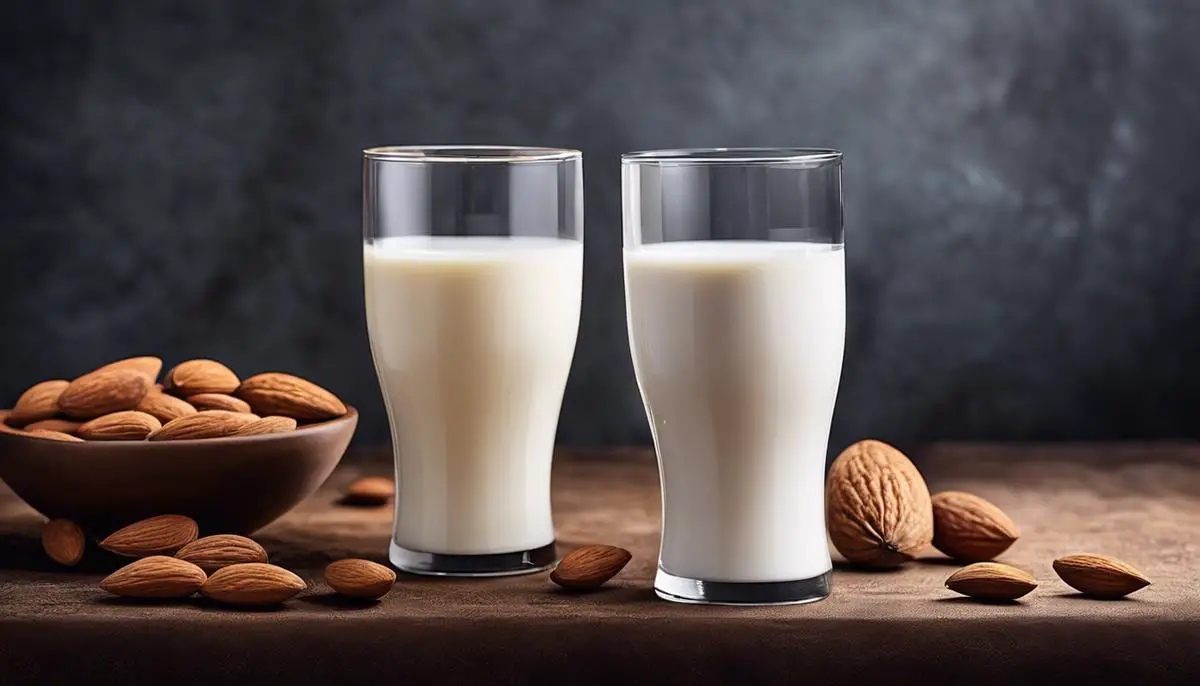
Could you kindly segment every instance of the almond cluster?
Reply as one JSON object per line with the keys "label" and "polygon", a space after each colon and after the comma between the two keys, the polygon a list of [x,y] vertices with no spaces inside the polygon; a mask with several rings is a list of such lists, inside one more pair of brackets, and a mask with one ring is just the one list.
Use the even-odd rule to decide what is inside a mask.
{"label": "almond cluster", "polygon": [[243,380],[225,365],[210,359],[187,360],[168,370],[158,384],[162,359],[147,356],[115,361],[72,380],[48,380],[34,385],[20,396],[11,410],[0,414],[0,431],[59,441],[161,441],[255,435],[296,430],[298,422],[326,421],[344,415],[348,410],[341,400],[324,388],[296,376],[280,373],[262,373]]}

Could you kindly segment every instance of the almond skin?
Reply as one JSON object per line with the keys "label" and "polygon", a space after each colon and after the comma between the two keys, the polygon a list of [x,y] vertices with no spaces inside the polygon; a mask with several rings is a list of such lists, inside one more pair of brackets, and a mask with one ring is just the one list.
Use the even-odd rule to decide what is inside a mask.
{"label": "almond skin", "polygon": [[95,371],[100,371],[114,369],[127,369],[136,371],[148,377],[152,384],[156,381],[162,368],[162,359],[152,356],[142,356],[140,357],[134,357],[116,361],[103,366]]}
{"label": "almond skin", "polygon": [[269,562],[267,554],[261,545],[249,538],[237,535],[223,534],[200,538],[184,546],[175,553],[175,557],[192,563],[209,573],[233,564],[254,562],[263,563]]}
{"label": "almond skin", "polygon": [[396,580],[396,573],[390,568],[368,560],[358,559],[344,559],[333,562],[326,567],[324,575],[327,584],[335,591],[344,596],[361,599],[374,600],[381,598],[390,591]]}
{"label": "almond skin", "polygon": [[239,387],[239,379],[235,373],[223,364],[209,359],[196,359],[181,363],[168,371],[164,378],[164,388],[173,394],[185,397],[205,393],[217,393],[230,394]]}
{"label": "almond skin", "polygon": [[257,605],[274,605],[288,600],[306,588],[305,582],[292,572],[277,566],[263,563],[242,563],[224,567],[213,573],[201,588],[201,594],[216,601],[232,605],[252,606]]}
{"label": "almond skin", "polygon": [[250,413],[251,409],[248,403],[240,399],[230,395],[219,393],[205,393],[189,396],[186,400],[198,410],[223,410],[242,413]]}
{"label": "almond skin", "polygon": [[7,434],[20,435],[24,433],[22,430],[15,428],[7,423],[8,422],[8,418],[11,414],[11,410],[0,410],[0,433]]}
{"label": "almond skin", "polygon": [[279,416],[266,416],[247,424],[236,431],[233,435],[240,436],[259,435],[294,431],[297,427],[297,422],[294,418]]}
{"label": "almond skin", "polygon": [[70,567],[79,563],[84,554],[86,546],[86,538],[81,528],[72,521],[64,519],[55,519],[46,523],[42,531],[42,542],[43,548],[49,557],[59,564]]}
{"label": "almond skin", "polygon": [[64,380],[51,380],[38,383],[26,390],[19,398],[6,419],[7,423],[15,427],[21,427],[33,422],[53,417],[59,412],[58,399],[71,383]]}
{"label": "almond skin", "polygon": [[136,409],[151,415],[163,423],[185,416],[196,414],[196,408],[183,399],[164,393],[160,390],[155,389],[148,393],[139,404]]}
{"label": "almond skin", "polygon": [[1112,599],[1120,598],[1150,585],[1150,579],[1131,565],[1112,557],[1094,554],[1073,554],[1056,559],[1053,564],[1053,568],[1060,578],[1070,586],[1084,594],[1097,598]]}
{"label": "almond skin", "polygon": [[116,571],[101,582],[101,589],[118,596],[143,599],[174,599],[185,598],[193,594],[203,586],[207,578],[205,572],[194,564],[171,557],[163,556],[151,556],[136,561]]}
{"label": "almond skin", "polygon": [[932,495],[934,526],[933,546],[951,558],[971,562],[992,560],[1006,550],[1021,536],[1019,530],[1013,521],[1001,510],[990,502],[973,494],[956,491],[948,491]]}
{"label": "almond skin", "polygon": [[160,515],[131,524],[113,533],[99,543],[101,547],[116,554],[133,557],[143,557],[157,555],[170,555],[197,538],[198,527],[195,521],[188,517],[180,515]]}
{"label": "almond skin", "polygon": [[263,373],[245,380],[238,389],[237,396],[248,402],[255,412],[261,415],[281,415],[303,420],[326,420],[344,415],[347,410],[342,401],[328,391],[308,381],[292,375],[280,373]]}
{"label": "almond skin", "polygon": [[345,504],[365,506],[381,506],[387,504],[395,494],[395,482],[390,478],[378,476],[370,476],[361,478],[351,483],[344,492],[344,500]]}
{"label": "almond skin", "polygon": [[1014,600],[1027,594],[1036,588],[1038,584],[1035,578],[1027,572],[1011,566],[993,562],[981,562],[972,564],[957,571],[946,580],[946,587],[958,593],[975,598],[991,600]]}
{"label": "almond skin", "polygon": [[623,548],[609,545],[588,545],[575,550],[564,557],[550,576],[552,582],[566,589],[579,591],[596,589],[609,580],[623,569],[632,558],[631,553]]}
{"label": "almond skin", "polygon": [[929,491],[921,475],[909,459],[896,448],[877,440],[863,440],[848,447],[833,462],[826,482],[826,517],[830,539],[839,552],[850,562],[877,567],[895,567],[911,560],[930,545],[933,535],[933,515]]}
{"label": "almond skin", "polygon": [[84,442],[83,439],[73,435],[51,430],[40,429],[20,433],[30,437],[65,442]]}
{"label": "almond skin", "polygon": [[73,380],[58,397],[58,407],[63,414],[76,419],[91,419],[110,413],[135,409],[148,392],[152,384],[144,374],[132,369],[117,368],[92,372]]}
{"label": "almond skin", "polygon": [[159,420],[149,414],[133,410],[127,410],[106,415],[89,421],[80,426],[77,433],[82,438],[88,440],[144,440],[152,433],[160,429],[162,425]]}
{"label": "almond skin", "polygon": [[74,421],[56,418],[52,418],[31,423],[25,426],[25,431],[47,430],[74,435],[78,430],[82,423]]}
{"label": "almond skin", "polygon": [[149,436],[150,441],[185,440],[215,438],[234,435],[237,430],[258,419],[255,415],[218,410],[209,410],[171,420],[160,429]]}

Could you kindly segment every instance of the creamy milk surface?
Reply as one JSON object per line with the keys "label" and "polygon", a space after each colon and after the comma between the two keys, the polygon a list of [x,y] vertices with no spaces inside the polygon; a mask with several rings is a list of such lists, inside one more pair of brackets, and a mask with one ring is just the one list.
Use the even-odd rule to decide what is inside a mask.
{"label": "creamy milk surface", "polygon": [[844,251],[838,246],[791,242],[685,241],[640,246],[624,252],[628,322],[634,366],[659,456],[663,491],[663,535],[660,564],[669,574],[708,581],[759,582],[807,579],[830,570],[824,519],[824,463],[843,357],[845,321]]}
{"label": "creamy milk surface", "polygon": [[396,237],[363,246],[367,320],[373,356],[392,427],[398,489],[394,543],[409,550],[445,554],[489,554],[522,551],[544,546],[554,540],[549,494],[552,452],[563,394],[575,346],[580,312],[583,252],[581,242],[553,238],[493,237]]}

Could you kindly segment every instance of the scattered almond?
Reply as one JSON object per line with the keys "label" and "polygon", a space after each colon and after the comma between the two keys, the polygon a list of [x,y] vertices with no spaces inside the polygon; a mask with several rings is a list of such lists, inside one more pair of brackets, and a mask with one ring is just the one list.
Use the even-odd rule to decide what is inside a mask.
{"label": "scattered almond", "polygon": [[19,397],[6,420],[8,424],[17,427],[21,427],[33,422],[54,417],[59,411],[58,400],[64,391],[71,383],[64,380],[50,380],[38,383],[28,389]]}
{"label": "scattered almond", "polygon": [[207,577],[204,571],[192,563],[171,557],[158,555],[143,558],[123,567],[107,577],[101,583],[101,589],[118,596],[143,599],[174,599],[185,598],[193,594],[204,585]]}
{"label": "scattered almond", "polygon": [[164,386],[167,391],[180,396],[189,396],[206,393],[217,393],[230,394],[239,387],[239,379],[234,372],[219,362],[208,359],[196,359],[184,362],[169,370],[164,378]]}
{"label": "scattered almond", "polygon": [[388,567],[368,560],[358,559],[342,559],[327,565],[324,575],[327,584],[336,592],[347,597],[372,600],[381,598],[389,592],[396,580],[396,573]]}
{"label": "scattered almond", "polygon": [[136,371],[148,377],[151,383],[155,382],[162,368],[162,359],[152,356],[142,356],[124,359],[110,363],[99,368],[94,371],[102,371],[114,369],[127,369]]}
{"label": "scattered almond", "polygon": [[1053,564],[1053,568],[1060,578],[1070,586],[1084,594],[1099,598],[1110,599],[1120,598],[1152,584],[1150,579],[1131,565],[1112,557],[1094,554],[1073,554],[1056,559]]}
{"label": "scattered almond", "polygon": [[370,476],[361,478],[351,483],[344,492],[344,502],[348,504],[366,506],[379,506],[387,504],[395,494],[395,485],[392,479],[379,476]]}
{"label": "scattered almond", "polygon": [[76,436],[57,431],[40,429],[20,433],[25,436],[63,442],[84,442],[82,439]]}
{"label": "scattered almond", "polygon": [[827,477],[826,502],[828,532],[835,547],[849,562],[880,567],[894,567],[911,560],[930,545],[933,535],[933,516],[930,496],[925,482],[912,462],[896,448],[877,440],[864,440],[851,445],[836,458]]}
{"label": "scattered almond", "polygon": [[164,423],[180,417],[196,414],[196,408],[183,399],[164,393],[160,390],[156,389],[148,393],[137,406],[137,410],[149,414]]}
{"label": "scattered almond", "polygon": [[56,519],[48,522],[44,525],[42,532],[42,542],[43,548],[49,557],[59,564],[70,567],[78,564],[84,555],[86,544],[86,538],[81,528],[72,521],[64,519]]}
{"label": "scattered almond", "polygon": [[268,416],[256,420],[238,429],[233,435],[240,436],[258,435],[294,431],[297,427],[297,422],[294,418],[279,416]]}
{"label": "scattered almond", "polygon": [[222,437],[234,435],[239,429],[259,418],[252,414],[231,412],[222,410],[207,410],[171,420],[149,436],[149,440],[153,441],[201,439]]}
{"label": "scattered almond", "polygon": [[149,391],[152,384],[144,374],[133,369],[123,368],[98,370],[84,375],[71,382],[62,392],[58,399],[58,408],[64,414],[75,419],[90,419],[115,412],[134,409]]}
{"label": "scattered almond", "polygon": [[282,373],[263,373],[245,380],[238,389],[237,396],[248,402],[255,412],[262,415],[281,415],[303,420],[323,420],[343,416],[347,411],[345,405],[333,394],[317,385],[295,376]]}
{"label": "scattered almond", "polygon": [[1020,533],[1014,522],[1001,510],[989,501],[970,493],[955,491],[948,491],[932,495],[934,526],[933,546],[949,557],[966,561],[984,561],[994,559],[1010,547],[1018,538]]}
{"label": "scattered almond", "polygon": [[187,401],[198,410],[223,410],[241,413],[250,413],[251,409],[248,403],[233,396],[221,393],[203,393],[187,397]]}
{"label": "scattered almond", "polygon": [[134,410],[127,410],[102,416],[91,420],[81,425],[78,430],[79,437],[89,440],[144,440],[152,433],[162,427],[160,421],[150,414]]}
{"label": "scattered almond", "polygon": [[42,430],[53,431],[74,435],[82,423],[70,420],[55,418],[33,422],[25,426],[25,430],[30,431]]}
{"label": "scattered almond", "polygon": [[305,582],[292,572],[277,566],[263,563],[242,563],[223,567],[212,574],[200,589],[202,594],[216,601],[233,605],[271,605],[281,603],[291,598],[306,588]]}
{"label": "scattered almond", "polygon": [[632,558],[631,553],[623,548],[609,545],[587,545],[570,553],[563,558],[550,576],[551,581],[564,588],[571,590],[590,590],[600,587],[623,569]]}
{"label": "scattered almond", "polygon": [[265,563],[269,560],[267,554],[261,545],[249,538],[237,535],[223,534],[200,538],[182,547],[175,553],[175,557],[190,562],[211,573],[220,568],[234,564],[253,562]]}
{"label": "scattered almond", "polygon": [[981,562],[969,565],[957,571],[946,580],[947,588],[961,594],[975,598],[993,600],[1014,600],[1027,594],[1036,588],[1038,584],[1035,578],[1027,572],[1008,565],[992,562]]}
{"label": "scattered almond", "polygon": [[198,527],[195,521],[188,517],[180,515],[160,515],[131,524],[111,534],[100,543],[101,547],[116,554],[134,557],[142,557],[154,555],[171,555],[188,543],[197,539]]}

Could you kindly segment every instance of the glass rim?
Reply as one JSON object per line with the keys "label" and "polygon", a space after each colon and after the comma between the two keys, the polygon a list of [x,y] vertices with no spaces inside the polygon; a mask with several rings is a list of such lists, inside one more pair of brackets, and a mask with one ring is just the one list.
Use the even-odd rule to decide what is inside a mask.
{"label": "glass rim", "polygon": [[817,166],[840,162],[843,157],[842,151],[832,148],[800,147],[717,147],[713,148],[687,148],[648,150],[628,152],[621,155],[622,164],[667,164],[684,165],[695,164],[714,165],[723,164],[746,165],[805,164]]}
{"label": "glass rim", "polygon": [[530,146],[485,145],[393,145],[367,148],[363,150],[363,157],[370,160],[417,163],[435,162],[440,163],[533,163],[560,162],[581,159],[582,153],[577,149]]}

